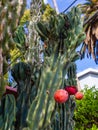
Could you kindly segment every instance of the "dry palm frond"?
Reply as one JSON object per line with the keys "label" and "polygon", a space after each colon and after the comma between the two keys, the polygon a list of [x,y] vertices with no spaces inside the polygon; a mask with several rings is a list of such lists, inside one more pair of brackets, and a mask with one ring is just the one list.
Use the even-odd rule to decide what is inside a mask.
{"label": "dry palm frond", "polygon": [[[94,58],[94,61],[96,57],[95,54],[95,49],[97,38],[96,36],[98,36],[98,28],[97,28],[92,24],[91,24],[86,28],[85,33],[86,31],[86,39],[84,40],[84,44],[85,43],[88,50],[88,52],[91,56],[92,53],[92,57]],[[84,46],[85,51],[84,49],[84,53],[86,50]],[[96,35],[95,36],[95,34],[96,34]],[[83,47],[82,46],[82,48],[83,48]],[[82,52],[81,53],[82,55]]]}
{"label": "dry palm frond", "polygon": [[98,39],[98,21],[97,23],[96,21],[95,26],[93,30],[93,34],[95,35],[96,39]]}
{"label": "dry palm frond", "polygon": [[96,42],[98,39],[98,0],[86,0],[86,3],[80,6],[82,10],[82,11],[84,14],[85,19],[84,20],[84,27],[86,35],[86,39],[85,39],[82,47],[80,51],[82,59],[84,56],[83,56],[85,53],[87,49],[89,55],[92,55],[93,58],[96,62],[96,58],[98,54],[95,52],[98,52],[98,47],[96,47],[97,42]]}
{"label": "dry palm frond", "polygon": [[91,53],[94,60],[95,60],[96,56],[95,55],[95,48],[96,40],[95,35],[91,35],[90,46],[91,44]]}
{"label": "dry palm frond", "polygon": [[96,0],[86,0],[87,2],[83,4],[79,5],[79,6],[81,9],[83,14],[85,14],[85,18],[88,19],[93,13],[94,15],[94,11],[95,13],[97,9],[98,11],[98,0],[94,1]]}

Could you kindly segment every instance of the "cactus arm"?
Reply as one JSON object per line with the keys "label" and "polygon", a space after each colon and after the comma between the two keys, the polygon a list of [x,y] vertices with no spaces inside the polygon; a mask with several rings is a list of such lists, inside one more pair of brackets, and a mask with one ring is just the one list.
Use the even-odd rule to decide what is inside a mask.
{"label": "cactus arm", "polygon": [[2,48],[0,48],[0,78],[2,76],[3,72],[3,59],[2,52]]}
{"label": "cactus arm", "polygon": [[[1,101],[0,112],[0,116],[1,120],[0,121],[0,129],[9,130],[7,129],[13,128],[14,128],[15,117],[16,113],[16,108],[15,97],[12,95],[7,95],[3,97]],[[11,129],[13,130],[15,129]]]}

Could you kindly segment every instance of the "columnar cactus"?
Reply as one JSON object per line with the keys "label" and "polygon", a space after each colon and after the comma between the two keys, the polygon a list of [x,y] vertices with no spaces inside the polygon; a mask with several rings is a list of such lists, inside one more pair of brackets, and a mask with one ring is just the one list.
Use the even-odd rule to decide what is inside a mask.
{"label": "columnar cactus", "polygon": [[[2,76],[8,71],[8,64],[7,59],[9,56],[10,49],[12,49],[14,47],[15,43],[13,39],[13,34],[15,33],[13,33],[16,29],[19,23],[19,21],[21,17],[23,14],[24,9],[26,4],[26,0],[11,0],[13,1],[5,0],[1,0],[0,3],[0,81],[2,80]],[[0,87],[1,89],[1,84]]]}
{"label": "columnar cactus", "polygon": [[80,22],[80,12],[77,8],[73,8],[72,11],[67,14],[67,15],[63,14],[50,16],[49,20],[50,21],[46,22],[41,19],[36,25],[36,28],[41,39],[44,43],[45,48],[44,48],[43,52],[45,56],[44,59],[43,67],[41,69],[40,81],[37,87],[38,88],[37,95],[31,105],[28,114],[27,119],[28,127],[24,129],[46,130],[73,130],[74,125],[73,116],[74,111],[76,104],[75,106],[75,101],[74,96],[70,95],[66,103],[62,104],[55,103],[54,99],[53,101],[53,96],[54,92],[58,89],[62,89],[68,85],[72,85],[76,86],[77,85],[76,80],[76,67],[75,62],[78,57],[78,55],[75,49],[79,46],[81,42],[85,37],[82,26],[83,22]]}
{"label": "columnar cactus", "polygon": [[30,11],[30,16],[31,14],[29,25],[29,38],[28,36],[29,42],[29,47],[28,52],[27,59],[29,62],[32,61],[34,61],[31,63],[35,62],[33,63],[37,62],[37,64],[40,64],[38,62],[41,62],[39,60],[39,56],[38,56],[40,52],[40,43],[39,45],[40,38],[37,31],[36,30],[36,24],[39,20],[40,21],[41,16],[41,12],[42,0],[39,0],[35,1],[37,0],[32,0]]}
{"label": "columnar cactus", "polygon": [[[75,49],[77,48],[85,37],[84,36],[81,19],[80,16],[80,12],[78,8],[74,8],[67,14],[60,14],[58,15],[55,13],[49,16],[51,17],[45,21],[41,19],[40,4],[41,0],[32,0],[31,11],[31,20],[29,26],[29,41],[30,47],[27,54],[28,63],[20,62],[14,65],[11,71],[14,78],[17,83],[17,88],[18,96],[15,101],[14,99],[10,100],[12,95],[4,96],[6,102],[0,101],[3,103],[0,108],[2,111],[2,107],[7,105],[9,108],[9,110],[14,110],[13,115],[14,118],[10,121],[10,116],[8,112],[8,117],[1,112],[0,116],[1,120],[0,121],[5,122],[0,127],[3,130],[6,126],[6,129],[15,130],[73,130],[73,115],[75,104],[74,96],[68,94],[68,100],[63,104],[55,102],[54,98],[54,94],[56,90],[60,89],[64,89],[67,85],[76,85],[76,76],[75,78],[76,69],[75,62],[78,57],[78,55]],[[43,62],[40,62],[40,53],[44,53],[44,58]],[[13,104],[6,104],[10,102]],[[42,42],[40,45],[40,40]],[[9,122],[6,120],[9,119]]]}

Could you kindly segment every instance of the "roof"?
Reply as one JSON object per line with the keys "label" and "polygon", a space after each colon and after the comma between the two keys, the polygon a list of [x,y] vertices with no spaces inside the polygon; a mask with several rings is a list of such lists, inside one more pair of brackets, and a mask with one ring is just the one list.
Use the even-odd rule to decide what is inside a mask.
{"label": "roof", "polygon": [[81,72],[77,73],[77,77],[79,78],[85,76],[83,75],[92,74],[96,74],[94,75],[98,74],[98,69],[89,68]]}

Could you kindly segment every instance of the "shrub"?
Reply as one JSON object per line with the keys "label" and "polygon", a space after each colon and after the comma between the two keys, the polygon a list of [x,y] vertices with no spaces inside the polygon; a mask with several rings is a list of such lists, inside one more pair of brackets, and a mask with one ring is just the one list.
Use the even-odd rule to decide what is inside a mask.
{"label": "shrub", "polygon": [[83,89],[84,96],[83,100],[76,100],[77,106],[74,114],[74,118],[76,123],[75,126],[75,130],[89,130],[87,129],[92,130],[97,130],[98,128],[98,89],[97,89],[94,87],[91,88],[85,87],[84,91]]}

